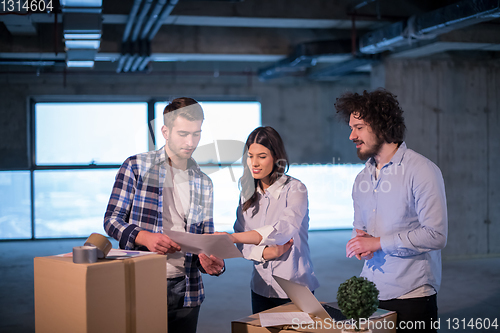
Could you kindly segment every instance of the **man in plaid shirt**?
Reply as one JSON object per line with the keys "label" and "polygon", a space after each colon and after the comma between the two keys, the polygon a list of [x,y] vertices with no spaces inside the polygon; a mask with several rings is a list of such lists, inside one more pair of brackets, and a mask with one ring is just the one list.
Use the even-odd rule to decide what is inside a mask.
{"label": "man in plaid shirt", "polygon": [[197,323],[200,306],[204,298],[204,290],[200,272],[218,276],[224,271],[224,261],[213,256],[186,254],[179,252],[181,247],[162,232],[166,230],[180,231],[199,234],[214,232],[213,219],[213,187],[211,179],[201,171],[198,165],[191,157],[199,142],[202,122],[204,118],[201,106],[193,99],[184,97],[173,100],[164,110],[165,125],[161,130],[167,144],[162,149],[129,157],[123,164],[117,174],[104,219],[104,228],[108,234],[119,241],[120,248],[125,249],[147,250],[167,255],[167,280],[168,328],[170,332],[196,332]]}

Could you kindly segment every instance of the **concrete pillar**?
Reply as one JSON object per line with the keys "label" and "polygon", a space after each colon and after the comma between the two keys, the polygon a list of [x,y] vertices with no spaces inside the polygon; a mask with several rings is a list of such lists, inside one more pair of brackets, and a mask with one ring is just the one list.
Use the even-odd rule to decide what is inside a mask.
{"label": "concrete pillar", "polygon": [[16,87],[11,87],[5,86],[6,89],[0,89],[0,98],[1,102],[0,111],[0,169],[10,169],[29,168],[28,155],[28,134],[29,130],[28,113],[28,99],[24,92],[28,87],[23,85]]}

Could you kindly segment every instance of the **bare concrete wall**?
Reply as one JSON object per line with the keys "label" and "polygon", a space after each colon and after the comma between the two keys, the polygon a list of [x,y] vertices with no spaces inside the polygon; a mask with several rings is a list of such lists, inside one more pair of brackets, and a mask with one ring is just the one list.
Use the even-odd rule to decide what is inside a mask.
{"label": "bare concrete wall", "polygon": [[9,86],[3,86],[0,89],[0,168],[28,168],[28,115],[27,100],[25,97],[26,84],[13,87]]}
{"label": "bare concrete wall", "polygon": [[219,77],[203,76],[196,77],[155,75],[95,75],[90,73],[78,75],[70,74],[65,78],[61,75],[42,74],[38,77],[33,74],[0,75],[0,97],[2,101],[0,108],[0,157],[0,169],[28,168],[28,138],[29,128],[28,103],[31,98],[35,99],[89,101],[94,100],[109,100],[118,101],[133,100],[166,99],[182,96],[190,96],[195,98],[246,99],[260,101],[262,108],[262,123],[276,128],[283,138],[292,163],[332,163],[335,157],[335,163],[359,163],[354,147],[348,139],[349,130],[346,124],[340,123],[335,116],[334,101],[344,91],[361,91],[368,88],[369,82],[366,78],[355,78],[336,83],[319,83],[299,81],[280,81],[263,83],[251,78],[236,76]]}
{"label": "bare concrete wall", "polygon": [[500,253],[500,190],[500,179],[496,167],[500,161],[500,78],[500,65],[499,61],[429,60],[388,60],[384,64],[385,87],[397,95],[403,108],[408,131],[406,141],[409,147],[429,158],[439,166],[444,176],[447,196],[449,223],[449,233],[448,244],[443,253],[446,256],[462,256],[496,254]]}

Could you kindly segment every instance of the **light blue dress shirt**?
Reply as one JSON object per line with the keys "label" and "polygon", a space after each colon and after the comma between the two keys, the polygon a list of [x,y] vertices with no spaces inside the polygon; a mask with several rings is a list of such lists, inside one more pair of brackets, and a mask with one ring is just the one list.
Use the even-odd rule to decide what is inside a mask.
{"label": "light blue dress shirt", "polygon": [[[263,193],[258,188],[258,212],[252,217],[255,204],[246,211],[242,211],[242,203],[237,210],[237,219],[234,226],[235,232],[240,232],[254,230],[258,231],[263,237],[262,241],[259,245],[237,244],[246,259],[253,260],[254,266],[251,282],[251,290],[264,297],[289,298],[271,275],[275,275],[298,283],[306,286],[312,291],[319,287],[319,283],[314,273],[308,242],[308,228],[309,224],[308,207],[308,198],[306,186],[298,180],[287,175],[283,175]],[[266,261],[262,257],[262,253],[266,245],[284,244],[292,238],[294,242],[289,251],[278,258]]]}
{"label": "light blue dress shirt", "polygon": [[445,191],[443,178],[438,167],[428,159],[408,148],[403,142],[389,163],[383,166],[377,179],[375,179],[376,164],[373,158],[368,159],[365,167],[356,177],[352,194],[354,205],[354,228],[362,230],[375,237],[380,237],[381,250],[375,252],[373,258],[365,262],[361,275],[375,283],[380,292],[379,299],[384,300],[397,298],[424,285],[431,285],[437,293],[441,282],[441,249],[445,247],[447,239],[447,213]]}

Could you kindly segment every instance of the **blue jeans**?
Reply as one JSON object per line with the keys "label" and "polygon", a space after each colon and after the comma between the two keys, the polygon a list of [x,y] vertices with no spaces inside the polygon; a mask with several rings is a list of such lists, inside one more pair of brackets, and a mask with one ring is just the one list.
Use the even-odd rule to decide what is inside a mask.
{"label": "blue jeans", "polygon": [[200,306],[192,307],[184,307],[184,298],[186,290],[186,284],[185,277],[184,276],[167,280],[167,293],[168,315],[168,333],[196,333],[198,317],[199,314]]}

